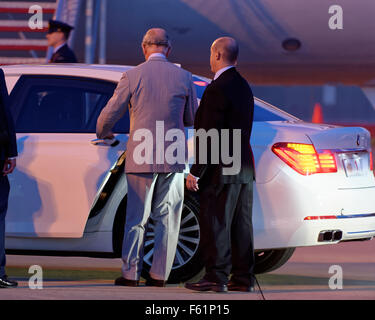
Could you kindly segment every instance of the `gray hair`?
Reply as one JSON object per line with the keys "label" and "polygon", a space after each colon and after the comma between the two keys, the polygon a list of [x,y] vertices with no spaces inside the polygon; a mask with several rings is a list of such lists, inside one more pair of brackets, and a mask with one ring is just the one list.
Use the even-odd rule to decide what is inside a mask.
{"label": "gray hair", "polygon": [[152,28],[147,31],[143,38],[142,44],[147,45],[154,45],[158,46],[171,47],[171,42],[168,35],[164,29],[158,28]]}

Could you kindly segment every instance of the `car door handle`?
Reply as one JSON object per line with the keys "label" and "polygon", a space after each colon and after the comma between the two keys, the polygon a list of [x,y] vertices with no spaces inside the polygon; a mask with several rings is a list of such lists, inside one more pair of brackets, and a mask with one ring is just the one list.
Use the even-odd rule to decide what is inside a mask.
{"label": "car door handle", "polygon": [[91,144],[95,145],[104,146],[108,146],[112,147],[116,146],[120,143],[119,140],[115,139],[95,139],[91,140]]}

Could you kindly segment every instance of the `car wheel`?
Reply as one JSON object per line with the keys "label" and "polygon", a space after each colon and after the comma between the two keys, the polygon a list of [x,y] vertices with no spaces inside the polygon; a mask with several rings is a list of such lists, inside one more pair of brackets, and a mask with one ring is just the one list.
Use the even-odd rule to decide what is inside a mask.
{"label": "car wheel", "polygon": [[[203,262],[200,257],[200,237],[199,214],[199,204],[195,196],[188,192],[185,192],[184,206],[182,212],[180,229],[176,253],[174,263],[167,283],[177,283],[187,281],[199,273],[203,268]],[[154,243],[154,222],[150,219],[146,233],[144,252],[144,259],[142,275],[146,280],[149,276],[149,271],[152,263]]]}
{"label": "car wheel", "polygon": [[264,250],[255,252],[255,262],[254,273],[257,274],[263,273],[270,272],[279,268],[286,263],[293,254],[296,248],[284,248],[282,249],[278,249]]}

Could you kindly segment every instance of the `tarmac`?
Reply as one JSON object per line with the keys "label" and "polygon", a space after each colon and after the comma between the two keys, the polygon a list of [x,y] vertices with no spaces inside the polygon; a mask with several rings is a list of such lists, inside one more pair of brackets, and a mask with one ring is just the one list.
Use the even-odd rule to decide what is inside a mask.
{"label": "tarmac", "polygon": [[[113,285],[114,279],[119,276],[122,263],[120,259],[105,259],[74,257],[48,257],[7,255],[7,274],[20,282],[18,288],[12,289],[0,289],[0,300],[119,300],[180,301],[184,300],[195,301],[209,301],[264,300],[294,300],[375,300],[375,241],[352,242],[321,246],[297,248],[291,259],[282,267],[270,273],[257,275],[261,290],[257,286],[254,293],[234,292],[223,293],[203,292],[196,292],[185,289],[182,284],[169,285],[165,288],[147,287],[143,285],[137,288],[127,287],[118,287]],[[40,265],[43,270],[43,278],[42,289],[31,289],[29,285],[30,278],[34,273],[28,273],[30,265]],[[36,283],[31,281],[31,286]]]}

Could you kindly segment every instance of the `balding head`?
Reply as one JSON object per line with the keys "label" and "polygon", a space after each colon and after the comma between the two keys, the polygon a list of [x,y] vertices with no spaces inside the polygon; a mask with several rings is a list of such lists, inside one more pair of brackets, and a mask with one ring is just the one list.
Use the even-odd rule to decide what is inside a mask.
{"label": "balding head", "polygon": [[236,65],[239,51],[238,43],[234,38],[228,37],[223,37],[216,39],[213,43],[211,47],[211,56],[210,61],[211,65],[211,69],[214,73],[220,69],[227,66],[232,65]]}
{"label": "balding head", "polygon": [[153,45],[157,46],[170,47],[170,41],[168,35],[164,29],[160,28],[152,28],[147,31],[143,38],[142,44],[149,45],[149,46]]}
{"label": "balding head", "polygon": [[223,56],[223,60],[227,62],[232,64],[236,63],[238,56],[239,49],[238,46],[237,42],[234,38],[228,37],[222,37],[215,40],[212,45],[212,49],[216,52],[220,52]]}
{"label": "balding head", "polygon": [[171,48],[171,43],[169,37],[167,33],[164,29],[160,28],[152,28],[147,31],[143,38],[142,45],[143,50],[146,60],[147,60],[149,55],[153,53],[162,53],[167,56],[168,56],[169,53]]}

